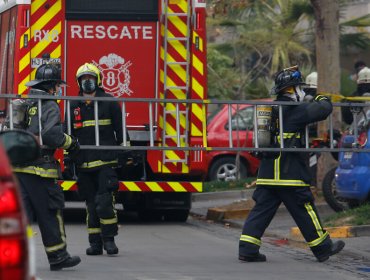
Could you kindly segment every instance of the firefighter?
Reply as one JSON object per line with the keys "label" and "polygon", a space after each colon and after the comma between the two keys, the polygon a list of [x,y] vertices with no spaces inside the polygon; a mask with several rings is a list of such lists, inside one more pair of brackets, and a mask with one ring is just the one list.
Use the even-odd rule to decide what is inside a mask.
{"label": "firefighter", "polygon": [[[80,195],[86,202],[87,218],[87,224],[90,247],[86,251],[86,255],[99,255],[103,254],[103,247],[109,255],[118,254],[119,250],[115,243],[114,238],[118,233],[118,221],[116,211],[114,207],[115,201],[114,193],[118,190],[118,180],[116,170],[118,163],[119,151],[107,150],[80,150],[79,154],[73,158],[77,167],[78,175],[78,191]],[[118,102],[108,102],[98,101],[99,127],[99,141],[100,145],[108,145],[112,146],[123,145],[122,115],[120,106]],[[77,137],[81,145],[96,145],[95,138],[95,114],[94,102],[84,100],[71,103],[71,111],[72,121],[71,126],[73,135]],[[101,74],[98,68],[92,64],[86,63],[79,67],[76,74],[76,78],[79,88],[79,95],[86,97],[113,97],[103,91],[101,85]],[[129,138],[127,134],[127,145],[129,145]]]}
{"label": "firefighter", "polygon": [[[257,178],[256,187],[253,197],[256,203],[245,222],[239,242],[239,260],[247,262],[266,262],[266,256],[260,253],[261,238],[282,202],[292,216],[317,260],[321,262],[325,261],[331,256],[342,250],[345,244],[340,240],[336,242],[332,241],[327,231],[323,229],[314,203],[314,199],[310,189],[310,172],[308,164],[309,154],[304,152],[286,152],[282,151],[262,158]],[[295,102],[295,106],[284,105],[282,109],[283,122],[283,139],[285,148],[300,148],[305,147],[305,126],[311,123],[326,119],[332,111],[331,101],[325,96],[317,95],[312,102],[302,102],[305,96],[301,88],[304,84],[301,74],[297,66],[278,71],[275,80],[275,85],[270,92],[277,96],[276,101],[284,101]],[[276,132],[277,141],[280,142],[280,133]]]}
{"label": "firefighter", "polygon": [[[55,99],[51,100],[43,99],[41,105],[41,117],[39,120],[38,105],[37,99],[31,100],[27,116],[28,120],[28,124],[25,129],[38,137],[41,129],[41,138],[43,146],[40,158],[34,162],[26,166],[15,166],[14,171],[20,183],[21,189],[21,193],[30,221],[35,217],[38,223],[51,270],[58,270],[78,265],[81,261],[78,256],[70,256],[67,250],[66,237],[62,213],[64,206],[64,195],[61,187],[57,184],[56,180],[60,175],[60,167],[58,162],[54,157],[54,153],[57,148],[62,148],[71,152],[79,150],[79,145],[77,140],[63,132],[63,127],[61,122],[59,106]],[[29,96],[38,95],[44,96],[55,95],[59,92],[61,85],[66,83],[61,78],[61,74],[58,68],[51,64],[44,64],[36,69],[35,79],[25,84],[31,88]]]}
{"label": "firefighter", "polygon": [[[356,91],[352,93],[352,96],[364,96],[367,92],[367,94],[370,93],[370,68],[366,67],[362,67],[360,71],[358,72],[357,77],[357,87]],[[351,107],[347,106],[342,106],[341,109],[342,114],[342,118],[345,123],[349,125],[352,124],[353,120],[353,114],[351,111]]]}

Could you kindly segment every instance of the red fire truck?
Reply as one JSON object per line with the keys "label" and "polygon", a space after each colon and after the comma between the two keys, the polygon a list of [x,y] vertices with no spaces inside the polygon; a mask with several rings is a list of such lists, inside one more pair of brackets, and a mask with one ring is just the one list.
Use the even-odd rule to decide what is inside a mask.
{"label": "red fire truck", "polygon": [[[153,107],[146,102],[125,102],[126,124],[131,140],[131,146],[147,146],[166,147],[166,149],[141,149],[140,153],[142,160],[125,170],[121,180],[118,198],[123,204],[126,210],[135,210],[143,217],[161,217],[174,220],[186,221],[191,205],[191,193],[202,191],[202,180],[205,176],[204,149],[190,149],[196,147],[206,147],[206,110],[202,100],[206,99],[206,61],[205,0],[105,0],[0,0],[0,94],[11,93],[22,95],[27,94],[26,82],[34,78],[36,68],[46,61],[42,54],[49,53],[51,61],[62,63],[62,74],[68,85],[62,93],[66,96],[78,96],[78,90],[75,75],[79,66],[86,62],[95,64],[101,70],[104,89],[119,99],[153,99],[164,102],[154,102]],[[59,181],[67,195],[74,194],[77,187],[75,181]],[[6,99],[0,99],[0,117],[6,114]],[[178,100],[193,100],[201,102],[182,103]]]}

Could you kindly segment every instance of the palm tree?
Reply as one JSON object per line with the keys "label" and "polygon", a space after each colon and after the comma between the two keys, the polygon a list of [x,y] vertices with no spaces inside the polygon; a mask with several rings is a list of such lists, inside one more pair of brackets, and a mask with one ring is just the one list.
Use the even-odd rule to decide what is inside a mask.
{"label": "palm tree", "polygon": [[[266,94],[268,88],[271,84],[270,76],[279,69],[295,63],[306,64],[311,64],[311,52],[309,48],[304,45],[304,37],[307,32],[305,28],[299,26],[305,12],[309,6],[309,2],[305,0],[272,0],[270,1],[244,1],[235,8],[233,5],[239,1],[228,1],[227,7],[229,7],[228,13],[220,18],[214,17],[211,19],[212,23],[222,27],[232,34],[229,38],[228,42],[221,44],[209,44],[210,49],[214,49],[231,57],[234,62],[234,72],[237,77],[238,86],[235,93],[235,97],[240,98],[244,98],[245,89],[252,84],[256,85],[260,84],[264,86],[263,92]],[[218,1],[217,5],[225,8],[225,1]],[[261,96],[260,89],[257,95]]]}

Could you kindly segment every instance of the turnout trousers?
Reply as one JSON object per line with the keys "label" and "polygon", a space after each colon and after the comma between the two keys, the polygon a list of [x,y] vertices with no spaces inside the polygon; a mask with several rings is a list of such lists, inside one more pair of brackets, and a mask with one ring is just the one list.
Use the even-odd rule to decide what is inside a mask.
{"label": "turnout trousers", "polygon": [[114,207],[115,201],[114,193],[118,188],[118,183],[116,171],[110,167],[102,167],[92,172],[79,172],[78,177],[78,188],[80,196],[85,199],[86,205],[87,217],[86,221],[88,230],[90,244],[93,243],[98,244],[102,243],[102,239],[116,236],[118,233],[118,220],[116,211]]}
{"label": "turnout trousers", "polygon": [[239,255],[246,256],[257,254],[261,245],[261,238],[267,228],[272,220],[282,202],[283,203],[296,223],[310,248],[315,256],[318,257],[330,250],[332,242],[328,233],[323,228],[315,206],[313,196],[309,187],[282,187],[258,186],[252,195],[256,203],[246,220],[243,228],[239,243]]}
{"label": "turnout trousers", "polygon": [[32,221],[36,218],[38,223],[41,234],[44,247],[50,264],[57,264],[67,259],[69,255],[66,249],[66,237],[62,212],[63,207],[64,209],[64,195],[60,186],[56,183],[56,179],[52,178],[44,178],[34,174],[16,173],[16,175],[20,184],[21,194],[29,220]]}

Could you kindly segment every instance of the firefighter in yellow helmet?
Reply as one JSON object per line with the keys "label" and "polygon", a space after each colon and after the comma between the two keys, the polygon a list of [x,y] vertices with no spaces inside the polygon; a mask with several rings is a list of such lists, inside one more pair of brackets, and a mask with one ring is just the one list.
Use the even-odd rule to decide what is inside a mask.
{"label": "firefighter in yellow helmet", "polygon": [[[119,185],[116,170],[118,163],[119,151],[109,150],[80,150],[78,154],[73,156],[73,160],[77,166],[78,178],[78,191],[80,195],[86,202],[87,214],[87,224],[90,247],[86,251],[86,255],[99,255],[103,254],[103,247],[109,255],[117,254],[119,250],[115,243],[114,238],[118,233],[118,223],[116,210],[114,209],[115,199],[115,193],[118,189]],[[123,139],[122,116],[121,108],[118,102],[105,101],[98,101],[99,144],[103,146],[114,146],[123,145]],[[72,135],[78,138],[81,145],[96,145],[95,124],[95,109],[94,102],[88,100],[86,101],[76,101],[71,103],[71,121]],[[86,63],[79,67],[76,73],[76,78],[79,88],[79,95],[86,97],[113,97],[109,94],[104,92],[101,86],[102,77],[98,68],[94,65],[90,63]]]}
{"label": "firefighter in yellow helmet", "polygon": [[[60,186],[55,182],[60,176],[60,169],[58,161],[54,157],[54,153],[57,148],[62,148],[70,152],[78,151],[79,145],[76,139],[64,133],[60,115],[60,110],[56,99],[43,99],[39,108],[37,99],[31,99],[29,106],[27,117],[27,127],[23,128],[32,133],[37,137],[41,134],[41,138],[43,146],[40,158],[31,164],[26,166],[14,166],[13,169],[20,183],[22,196],[26,209],[31,221],[34,215],[38,223],[51,270],[58,270],[78,265],[81,261],[78,256],[70,256],[67,250],[66,238],[63,219],[62,210],[64,207],[64,195]],[[34,80],[25,84],[31,88],[29,96],[34,96],[38,95],[43,96],[57,95],[60,89],[61,85],[66,83],[61,78],[60,70],[55,66],[51,64],[43,64],[37,68]],[[39,119],[39,110],[41,110],[41,118]]]}
{"label": "firefighter in yellow helmet", "polygon": [[[282,202],[291,214],[315,257],[321,262],[325,261],[343,249],[344,241],[333,242],[328,233],[322,226],[314,203],[314,199],[310,189],[310,172],[308,164],[308,153],[302,152],[283,152],[266,153],[261,161],[256,183],[256,189],[252,195],[256,203],[245,222],[239,242],[239,260],[246,262],[266,262],[266,256],[260,253],[261,238],[274,216]],[[283,141],[285,148],[305,148],[305,127],[310,123],[326,119],[332,111],[332,104],[328,98],[318,94],[312,102],[303,102],[305,94],[301,87],[305,85],[302,76],[297,66],[284,69],[276,74],[275,85],[271,91],[272,94],[277,96],[276,101],[292,102],[292,105],[282,105]],[[280,130],[275,130],[271,147],[280,147]],[[279,118],[279,112],[275,112],[275,116]],[[274,123],[279,123],[278,118]]]}

